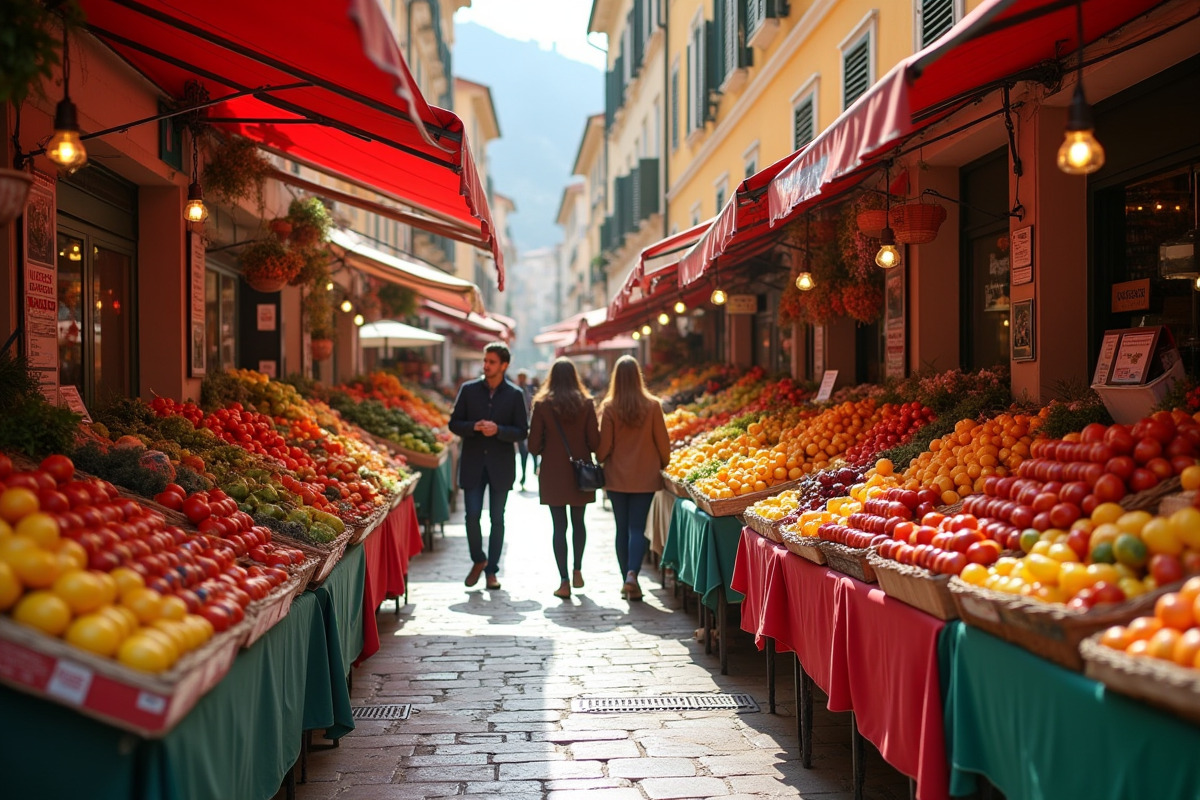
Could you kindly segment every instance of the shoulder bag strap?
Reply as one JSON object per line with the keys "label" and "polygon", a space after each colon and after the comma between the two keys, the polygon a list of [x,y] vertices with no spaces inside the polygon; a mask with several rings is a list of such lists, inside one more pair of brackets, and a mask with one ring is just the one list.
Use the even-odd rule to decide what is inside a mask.
{"label": "shoulder bag strap", "polygon": [[561,437],[569,459],[573,461],[575,460],[568,443],[567,438],[556,413],[551,409],[551,415],[554,420],[556,426]]}

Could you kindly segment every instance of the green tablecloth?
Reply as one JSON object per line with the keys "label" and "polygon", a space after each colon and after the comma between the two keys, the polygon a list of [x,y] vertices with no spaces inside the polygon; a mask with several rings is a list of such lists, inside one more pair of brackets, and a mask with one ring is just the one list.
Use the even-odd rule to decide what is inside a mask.
{"label": "green tablecloth", "polygon": [[448,458],[437,468],[427,467],[413,467],[421,476],[413,495],[419,520],[423,523],[439,524],[449,520],[450,514],[449,500],[453,474],[452,458]]}
{"label": "green tablecloth", "polygon": [[177,800],[268,799],[276,793],[284,776],[299,755],[303,729],[333,727],[336,733],[352,728],[346,682],[331,675],[332,649],[327,635],[328,625],[315,592],[304,592],[294,602],[288,615],[250,648],[239,653],[230,671],[163,740],[145,740],[78,714],[64,707],[0,686],[0,718],[9,722],[8,733],[0,750],[0,786],[5,797]]}
{"label": "green tablecloth", "polygon": [[724,587],[728,602],[740,603],[744,596],[730,588],[742,526],[736,517],[713,517],[697,507],[691,499],[677,498],[672,512],[670,526],[660,565],[675,569],[679,580],[693,587],[708,607],[717,608],[717,589]]}
{"label": "green tablecloth", "polygon": [[939,658],[944,700],[946,747],[951,766],[951,795],[966,795],[975,789],[975,773],[983,774],[1010,800],[1041,800],[1125,798],[1200,798],[1200,729],[1166,713],[1106,689],[1097,683],[961,622],[947,623],[939,641]]}
{"label": "green tablecloth", "polygon": [[[354,662],[362,651],[364,618],[363,605],[366,562],[365,550],[361,544],[349,546],[340,560],[323,583],[314,592],[319,603],[325,624],[326,635],[329,639],[328,660],[331,676],[344,682]],[[347,729],[340,732],[330,731],[330,738],[336,738],[354,727],[352,723]],[[350,719],[348,700],[344,719]],[[374,624],[373,612],[370,616],[370,624]],[[305,726],[312,729],[321,726]]]}

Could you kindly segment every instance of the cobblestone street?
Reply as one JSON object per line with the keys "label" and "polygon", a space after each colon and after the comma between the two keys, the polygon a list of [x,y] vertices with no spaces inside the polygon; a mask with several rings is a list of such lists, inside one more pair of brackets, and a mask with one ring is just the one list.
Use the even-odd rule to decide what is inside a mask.
{"label": "cobblestone street", "polygon": [[[736,612],[730,613],[729,675],[720,675],[718,658],[693,636],[699,624],[694,601],[684,613],[681,598],[659,584],[658,568],[643,568],[644,603],[629,603],[621,598],[610,513],[598,503],[587,507],[588,543],[583,566],[586,585],[565,602],[551,595],[559,583],[550,543],[550,518],[532,490],[509,495],[505,552],[499,575],[501,590],[467,589],[462,582],[470,567],[460,504],[434,548],[411,561],[409,603],[396,614],[388,601],[377,616],[383,648],[353,673],[352,701],[356,705],[407,703],[414,707],[409,720],[361,722],[336,748],[320,749],[319,735],[307,763],[307,782],[296,787],[300,800],[448,797],[466,795],[532,800],[623,800],[719,797],[852,798],[849,715],[828,713],[819,690],[815,700],[813,770],[804,770],[799,761],[790,653],[779,655],[777,714],[769,714],[766,658],[736,626]],[[748,692],[762,708],[751,712],[716,711],[588,713],[571,711],[574,698],[712,692]],[[908,780],[887,765],[868,743],[865,792],[867,798],[908,798]]]}

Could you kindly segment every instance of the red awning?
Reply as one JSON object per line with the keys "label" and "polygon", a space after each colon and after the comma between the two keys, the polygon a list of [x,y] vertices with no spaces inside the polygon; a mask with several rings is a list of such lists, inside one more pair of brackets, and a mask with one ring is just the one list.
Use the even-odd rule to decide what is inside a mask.
{"label": "red awning", "polygon": [[81,0],[90,31],[168,94],[182,102],[188,81],[199,82],[215,102],[205,113],[215,125],[255,141],[266,150],[375,191],[456,230],[464,240],[491,251],[496,263],[499,287],[504,288],[503,264],[487,201],[461,121],[453,113],[427,104],[408,70],[390,24],[377,0],[295,0],[288,6],[232,0]]}
{"label": "red awning", "polygon": [[[680,282],[686,286],[726,261],[741,261],[769,247],[775,223],[794,218],[815,204],[841,194],[856,185],[900,142],[979,96],[1012,81],[1030,79],[1048,74],[1077,49],[1075,3],[1061,0],[985,0],[947,35],[922,51],[900,62],[806,147],[743,182],[717,218],[709,234],[686,256],[680,267]],[[1085,44],[1098,40],[1159,4],[1163,0],[1088,0],[1083,8]]]}
{"label": "red awning", "polygon": [[424,298],[421,303],[421,312],[454,324],[462,331],[484,337],[490,340],[500,340],[506,342],[513,340],[515,329],[515,321],[496,315],[486,317],[475,313],[464,314],[455,309]]}
{"label": "red awning", "polygon": [[671,280],[677,283],[676,274],[680,260],[704,235],[715,220],[710,219],[681,232],[669,236],[643,249],[636,264],[613,299],[610,308],[610,318],[615,315],[632,300],[634,291],[638,289],[643,296],[649,292],[652,281]]}

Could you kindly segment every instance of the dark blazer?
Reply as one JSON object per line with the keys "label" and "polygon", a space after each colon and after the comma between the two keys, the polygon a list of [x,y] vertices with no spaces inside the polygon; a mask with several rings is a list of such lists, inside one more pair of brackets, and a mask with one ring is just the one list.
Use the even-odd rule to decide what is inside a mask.
{"label": "dark blazer", "polygon": [[[515,443],[527,438],[528,426],[523,393],[516,385],[506,380],[502,381],[493,394],[483,378],[465,382],[460,388],[449,423],[449,429],[463,440],[459,469],[459,485],[464,488],[473,488],[482,484],[485,465],[493,486],[507,490],[512,488],[516,478]],[[495,436],[487,437],[473,429],[478,420],[491,420],[499,426]]]}
{"label": "dark blazer", "polygon": [[595,501],[595,492],[580,491],[561,436],[566,435],[572,454],[578,459],[589,459],[599,444],[599,428],[594,406],[589,402],[584,414],[573,420],[562,422],[563,435],[555,424],[554,412],[545,401],[534,402],[530,425],[529,452],[542,457],[539,479],[539,496],[542,505],[557,506],[581,506]]}

